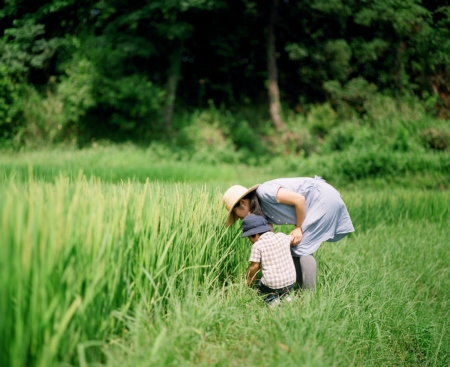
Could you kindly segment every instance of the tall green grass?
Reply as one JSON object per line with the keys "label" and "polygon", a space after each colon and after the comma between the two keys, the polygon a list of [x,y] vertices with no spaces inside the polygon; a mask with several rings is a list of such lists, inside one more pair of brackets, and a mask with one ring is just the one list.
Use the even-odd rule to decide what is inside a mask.
{"label": "tall green grass", "polygon": [[[80,150],[62,148],[51,150],[15,152],[0,151],[0,180],[13,175],[19,180],[27,181],[31,169],[36,180],[52,181],[61,174],[74,180],[81,173],[88,178],[100,178],[106,182],[120,183],[128,179],[143,183],[147,180],[166,182],[191,182],[240,184],[248,186],[278,177],[321,176],[337,187],[369,187],[388,188],[395,186],[432,189],[448,189],[450,181],[450,152],[435,153],[419,151],[395,152],[378,147],[356,147],[345,151],[306,157],[296,154],[276,156],[258,164],[239,164],[238,156],[234,163],[220,160],[220,152],[209,153],[218,159],[213,163],[179,155],[168,147],[161,149],[157,146],[151,146],[146,149],[125,145],[99,147]],[[257,158],[257,154],[249,153],[247,155]]]}
{"label": "tall green grass", "polygon": [[177,366],[248,366],[253,365],[278,366],[447,366],[450,361],[450,328],[448,323],[450,299],[450,271],[447,245],[450,225],[447,205],[449,193],[433,193],[398,189],[393,192],[368,192],[344,193],[355,223],[356,233],[337,243],[324,243],[316,256],[319,268],[318,288],[316,293],[302,293],[294,298],[293,302],[276,309],[268,309],[242,283],[229,285],[216,289],[206,289],[199,298],[171,299],[168,305],[168,318],[157,317],[157,323],[146,322],[149,313],[142,309],[137,318],[129,321],[129,333],[105,349],[110,366],[141,366],[154,365]]}
{"label": "tall green grass", "polygon": [[0,180],[13,176],[18,180],[27,181],[31,171],[34,178],[38,180],[52,181],[59,175],[63,175],[73,180],[81,173],[88,178],[99,178],[107,182],[119,183],[129,179],[134,181],[143,183],[147,180],[165,182],[201,182],[205,183],[236,182],[240,181],[242,177],[260,175],[261,168],[250,168],[246,166],[236,164],[232,165],[220,163],[216,164],[205,164],[164,158],[152,149],[141,149],[129,146],[123,147],[103,147],[81,150],[69,149],[65,150],[59,149],[17,153],[9,152],[0,152]]}
{"label": "tall green grass", "polygon": [[241,237],[238,225],[227,230],[223,226],[225,215],[220,199],[227,184],[198,184],[125,181],[115,184],[96,178],[57,176],[51,181],[39,180],[32,174],[26,179],[9,174],[0,180],[0,315],[0,365],[10,367],[69,365],[86,366],[101,363],[111,366],[186,365],[212,365],[235,366],[259,364],[266,366],[289,365],[324,366],[342,365],[443,366],[450,364],[448,315],[450,296],[448,239],[450,235],[449,209],[450,193],[399,189],[388,191],[353,190],[343,192],[357,232],[336,244],[325,243],[318,252],[319,274],[317,293],[301,293],[289,304],[270,311],[242,282],[251,245]]}
{"label": "tall green grass", "polygon": [[[449,361],[449,328],[448,321],[449,291],[449,271],[445,246],[445,232],[436,236],[433,245],[436,250],[422,261],[417,261],[417,255],[429,250],[425,239],[417,240],[418,226],[410,222],[401,230],[384,226],[380,228],[384,233],[379,240],[369,232],[337,244],[324,244],[318,254],[319,280],[317,293],[304,293],[294,298],[293,302],[276,309],[268,309],[249,291],[240,286],[231,286],[206,292],[201,298],[184,300],[172,299],[169,306],[170,316],[162,322],[152,323],[142,322],[145,312],[140,313],[140,317],[130,322],[130,333],[105,349],[111,366],[177,365],[194,366],[248,366],[252,365],[277,366],[447,366]],[[431,225],[429,229],[439,229],[438,225]],[[391,255],[390,248],[395,247]]]}
{"label": "tall green grass", "polygon": [[109,333],[117,332],[117,315],[125,315],[143,299],[150,304],[164,304],[170,290],[176,289],[181,297],[188,286],[193,293],[202,284],[212,285],[234,274],[239,266],[233,246],[235,239],[230,232],[225,232],[222,225],[223,213],[217,197],[201,186],[193,187],[180,184],[165,185],[156,183],[137,184],[129,182],[118,185],[105,184],[97,180],[88,180],[81,177],[73,181],[61,176],[53,183],[36,182],[32,180],[26,183],[17,182],[13,179],[2,183],[0,190],[0,201],[2,230],[0,232],[2,281],[1,294],[2,309],[7,315],[2,321],[1,333],[8,342],[2,354],[10,366],[36,365],[47,366],[56,360],[70,360],[75,354],[77,343],[82,340],[101,339]]}

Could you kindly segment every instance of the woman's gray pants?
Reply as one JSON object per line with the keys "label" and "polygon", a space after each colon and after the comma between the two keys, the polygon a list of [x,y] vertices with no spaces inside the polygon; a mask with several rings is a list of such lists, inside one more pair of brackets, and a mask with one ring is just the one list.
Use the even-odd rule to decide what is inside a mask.
{"label": "woman's gray pants", "polygon": [[317,268],[316,261],[313,255],[308,255],[304,256],[298,257],[293,257],[295,267],[297,276],[297,282],[300,289],[308,289],[315,290],[316,286],[316,278]]}

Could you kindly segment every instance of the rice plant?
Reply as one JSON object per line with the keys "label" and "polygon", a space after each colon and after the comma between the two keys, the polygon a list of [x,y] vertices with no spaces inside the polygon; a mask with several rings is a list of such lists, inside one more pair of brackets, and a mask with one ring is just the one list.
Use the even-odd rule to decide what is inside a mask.
{"label": "rice plant", "polygon": [[[189,365],[250,365],[256,363],[266,366],[409,365],[445,366],[450,363],[448,312],[450,299],[448,239],[450,235],[449,192],[396,189],[389,191],[351,190],[342,192],[356,228],[356,233],[335,244],[324,243],[316,255],[320,267],[317,293],[300,292],[293,302],[274,310],[267,309],[251,290],[245,288],[242,281],[250,248],[249,242],[241,238],[238,224],[227,230],[223,226],[225,215],[220,199],[227,184],[201,184],[125,181],[113,183],[95,177],[58,175],[51,180],[39,180],[30,172],[26,178],[6,174],[0,182],[0,314],[0,365],[14,367],[67,365],[86,366],[100,363],[108,366]],[[290,230],[281,226],[275,230]]]}

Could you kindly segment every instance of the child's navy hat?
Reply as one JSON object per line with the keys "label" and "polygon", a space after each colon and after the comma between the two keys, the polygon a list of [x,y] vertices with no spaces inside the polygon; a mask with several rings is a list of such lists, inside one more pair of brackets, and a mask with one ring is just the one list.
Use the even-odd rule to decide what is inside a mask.
{"label": "child's navy hat", "polygon": [[243,218],[242,223],[242,230],[243,232],[242,237],[248,237],[255,234],[259,234],[267,232],[272,230],[267,221],[263,216],[252,214],[250,214]]}

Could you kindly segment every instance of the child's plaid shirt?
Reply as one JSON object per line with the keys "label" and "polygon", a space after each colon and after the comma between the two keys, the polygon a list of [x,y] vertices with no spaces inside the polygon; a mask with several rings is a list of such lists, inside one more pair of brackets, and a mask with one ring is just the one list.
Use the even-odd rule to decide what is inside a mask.
{"label": "child's plaid shirt", "polygon": [[290,249],[290,236],[283,233],[266,232],[259,237],[258,241],[253,244],[249,260],[251,262],[259,262],[262,273],[261,282],[266,286],[273,289],[280,289],[292,285],[296,280],[296,272]]}

